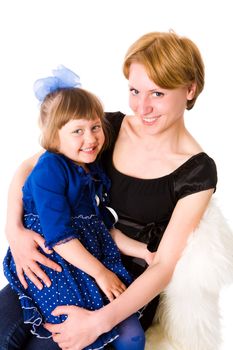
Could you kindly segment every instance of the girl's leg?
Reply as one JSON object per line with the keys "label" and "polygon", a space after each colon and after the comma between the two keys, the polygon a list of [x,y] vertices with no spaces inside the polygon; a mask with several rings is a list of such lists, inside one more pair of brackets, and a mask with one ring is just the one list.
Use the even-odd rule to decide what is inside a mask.
{"label": "girl's leg", "polygon": [[112,343],[112,344],[116,350],[144,350],[145,344],[145,335],[140,323],[136,315],[132,315],[117,326],[119,333],[119,337],[115,340]]}
{"label": "girl's leg", "polygon": [[22,312],[20,304],[18,297],[15,292],[14,293],[8,284],[7,286],[0,291],[0,350],[20,350],[24,349],[24,345],[28,338],[30,333],[29,332],[30,327],[28,325],[24,325]]}

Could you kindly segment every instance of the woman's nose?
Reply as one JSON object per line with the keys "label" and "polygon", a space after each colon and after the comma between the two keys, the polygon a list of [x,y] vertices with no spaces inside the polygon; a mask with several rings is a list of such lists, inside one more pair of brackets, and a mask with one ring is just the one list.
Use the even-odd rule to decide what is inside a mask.
{"label": "woman's nose", "polygon": [[137,112],[141,115],[146,115],[150,113],[151,113],[151,112],[153,108],[150,102],[150,99],[147,97],[143,97],[145,96],[139,98],[141,99],[138,99]]}

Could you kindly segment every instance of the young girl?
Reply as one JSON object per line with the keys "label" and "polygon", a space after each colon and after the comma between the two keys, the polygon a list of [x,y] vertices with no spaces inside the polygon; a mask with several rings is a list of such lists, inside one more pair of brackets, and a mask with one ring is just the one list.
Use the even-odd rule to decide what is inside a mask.
{"label": "young girl", "polygon": [[[50,257],[62,267],[62,272],[57,272],[45,267],[46,272],[49,276],[52,283],[51,287],[44,286],[40,291],[27,277],[28,288],[24,290],[17,276],[15,263],[9,249],[4,262],[4,268],[5,274],[13,289],[18,293],[24,315],[24,322],[32,324],[31,332],[41,338],[47,338],[52,336],[43,326],[43,322],[60,323],[66,319],[66,315],[53,316],[53,309],[59,305],[75,305],[92,310],[98,309],[121,294],[133,279],[122,264],[120,254],[107,228],[113,225],[113,216],[105,205],[107,201],[107,192],[109,188],[109,181],[96,160],[98,155],[107,142],[106,126],[102,105],[94,95],[78,87],[80,85],[77,75],[64,67],[52,72],[55,76],[38,80],[35,84],[35,93],[38,99],[42,102],[40,112],[40,123],[42,131],[41,145],[47,150],[40,158],[36,166],[27,179],[23,187],[24,219],[24,226],[41,234],[45,239],[45,246],[55,250]],[[115,349],[144,349],[144,333],[135,314],[112,330],[99,337],[93,344],[84,349],[100,349],[111,341]],[[153,254],[146,249],[146,244],[135,241],[125,236],[117,229],[112,229],[112,235],[124,253],[142,258],[151,263]]]}

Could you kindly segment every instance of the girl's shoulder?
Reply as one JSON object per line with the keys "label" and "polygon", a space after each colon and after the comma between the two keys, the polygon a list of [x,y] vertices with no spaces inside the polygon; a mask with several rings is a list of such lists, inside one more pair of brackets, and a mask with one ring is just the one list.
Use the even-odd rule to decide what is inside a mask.
{"label": "girl's shoulder", "polygon": [[33,170],[34,175],[37,174],[37,176],[45,177],[47,176],[49,177],[58,179],[58,178],[62,179],[66,179],[66,180],[70,178],[70,175],[75,174],[76,177],[82,177],[85,173],[84,169],[80,166],[76,164],[71,160],[62,154],[46,151],[40,157],[36,165]]}
{"label": "girl's shoulder", "polygon": [[74,166],[78,168],[82,168],[81,166],[75,165],[75,163],[70,159],[64,155],[63,154],[47,151],[45,151],[40,157],[38,161],[37,165],[41,166],[47,164],[48,167],[49,165],[49,168],[55,167],[62,168],[69,168]]}

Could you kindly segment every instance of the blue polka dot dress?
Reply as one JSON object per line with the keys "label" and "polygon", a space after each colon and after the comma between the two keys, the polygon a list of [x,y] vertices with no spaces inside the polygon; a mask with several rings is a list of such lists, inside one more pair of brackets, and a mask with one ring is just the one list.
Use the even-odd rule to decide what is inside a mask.
{"label": "blue polka dot dress", "polygon": [[[50,248],[57,244],[61,244],[75,238],[79,239],[88,251],[112,271],[127,285],[132,282],[132,278],[122,264],[119,251],[108,230],[112,226],[113,222],[111,215],[106,206],[107,200],[106,192],[109,188],[109,180],[97,163],[90,164],[88,173],[81,167],[74,163],[64,156],[46,151],[40,158],[37,164],[25,182],[23,189],[24,217],[24,227],[39,233],[45,238],[45,245]],[[62,272],[57,272],[42,266],[52,283],[51,287],[44,286],[42,290],[38,290],[27,277],[28,289],[24,290],[17,277],[15,264],[9,248],[4,261],[4,272],[12,288],[18,293],[23,311],[25,323],[30,323],[32,327],[31,332],[41,338],[47,338],[52,335],[42,327],[44,322],[59,323],[66,319],[66,314],[58,317],[50,315],[57,305],[76,305],[91,310],[99,309],[109,302],[107,298],[99,288],[92,277],[64,260],[61,256],[54,252],[48,256],[62,267]],[[92,345],[84,349],[102,349],[106,344],[118,337],[117,327],[111,331],[100,336]]]}

